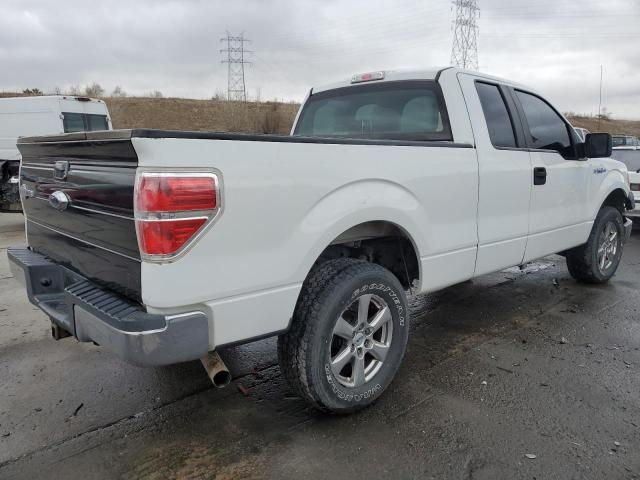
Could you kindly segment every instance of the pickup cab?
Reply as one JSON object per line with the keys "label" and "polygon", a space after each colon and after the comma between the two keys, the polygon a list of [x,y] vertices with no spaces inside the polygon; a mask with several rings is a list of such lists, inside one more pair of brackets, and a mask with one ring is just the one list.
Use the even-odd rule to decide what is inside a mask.
{"label": "pickup cab", "polygon": [[18,191],[20,155],[17,146],[17,139],[21,137],[82,131],[107,130],[111,129],[111,121],[104,101],[87,97],[54,95],[50,96],[33,96],[0,98],[0,212],[20,212],[20,199]]}
{"label": "pickup cab", "polygon": [[215,383],[224,367],[212,351],[276,335],[281,369],[295,391],[319,410],[347,414],[373,403],[391,383],[404,355],[411,321],[406,295],[429,292],[554,253],[565,255],[570,274],[579,282],[605,283],[614,275],[632,226],[625,213],[635,207],[625,165],[611,159],[611,136],[591,133],[581,144],[570,124],[545,98],[528,87],[475,72],[448,68],[409,72],[379,71],[312,89],[300,109],[290,136],[146,130],[95,132],[20,139],[22,158],[20,182],[28,245],[7,250],[15,277],[24,281],[29,299],[51,318],[55,338],[71,335],[80,341],[92,341],[129,362],[152,367],[202,358]]}

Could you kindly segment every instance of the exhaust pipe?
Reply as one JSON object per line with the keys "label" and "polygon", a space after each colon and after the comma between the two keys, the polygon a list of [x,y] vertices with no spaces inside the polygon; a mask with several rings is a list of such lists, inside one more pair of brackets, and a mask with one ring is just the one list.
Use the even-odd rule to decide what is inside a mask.
{"label": "exhaust pipe", "polygon": [[202,357],[201,356],[201,361],[211,381],[216,388],[222,388],[227,386],[231,381],[231,375],[227,367],[216,351],[213,351]]}

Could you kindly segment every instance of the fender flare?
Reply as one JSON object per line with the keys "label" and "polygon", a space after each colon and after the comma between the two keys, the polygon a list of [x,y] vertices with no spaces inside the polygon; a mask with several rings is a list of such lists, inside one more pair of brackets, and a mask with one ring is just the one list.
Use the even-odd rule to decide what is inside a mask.
{"label": "fender flare", "polygon": [[[339,236],[350,229],[364,223],[380,221],[392,224],[404,233],[411,243],[420,265],[420,242],[421,236],[418,218],[428,221],[428,214],[414,195],[403,186],[382,180],[370,179],[344,185],[324,196],[310,209],[300,227],[298,233],[316,239],[300,263],[296,276],[304,280],[323,251]],[[422,282],[422,272],[419,271],[419,282]]]}
{"label": "fender flare", "polygon": [[595,218],[598,212],[607,201],[615,192],[619,191],[621,196],[621,200],[625,208],[629,209],[630,201],[630,190],[622,171],[614,169],[609,171],[607,175],[603,180],[599,187],[598,198],[597,202],[594,202],[594,210],[592,213],[591,218]]}

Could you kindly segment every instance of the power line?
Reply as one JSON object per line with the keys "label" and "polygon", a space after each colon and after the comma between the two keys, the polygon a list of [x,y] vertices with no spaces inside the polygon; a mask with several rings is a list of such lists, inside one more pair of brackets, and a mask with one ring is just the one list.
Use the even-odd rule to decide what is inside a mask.
{"label": "power line", "polygon": [[250,43],[250,40],[244,38],[244,32],[238,36],[231,35],[228,31],[227,36],[219,40],[222,42],[226,42],[227,48],[219,50],[222,53],[226,53],[228,57],[220,62],[228,64],[228,100],[243,101],[247,100],[244,67],[245,64],[251,64],[251,62],[246,60],[245,56],[254,52],[245,49],[245,43]]}
{"label": "power line", "polygon": [[454,23],[454,36],[450,63],[455,66],[467,69],[478,70],[478,57],[477,46],[478,28],[477,21],[480,11],[476,0],[455,0],[452,2],[456,9],[456,17]]}

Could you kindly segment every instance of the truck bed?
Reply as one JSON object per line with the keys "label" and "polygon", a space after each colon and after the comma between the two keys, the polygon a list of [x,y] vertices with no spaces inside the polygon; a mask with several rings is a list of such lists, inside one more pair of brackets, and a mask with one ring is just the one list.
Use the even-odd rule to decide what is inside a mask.
{"label": "truck bed", "polygon": [[137,138],[157,138],[225,140],[294,143],[333,144],[356,145],[381,145],[404,146],[439,147],[466,148],[472,148],[472,144],[443,141],[415,141],[393,140],[382,140],[362,138],[312,137],[285,135],[195,131],[168,130],[152,129],[124,129],[120,130],[89,132],[44,136],[24,137],[19,140],[18,145],[55,142],[122,140]]}
{"label": "truck bed", "polygon": [[[476,214],[469,209],[477,189],[477,160],[472,144],[441,141],[412,141],[330,138],[138,129],[22,138],[18,145],[23,157],[22,184],[28,236],[30,248],[98,285],[142,304],[150,312],[176,313],[186,308],[208,311],[219,307],[218,320],[222,323],[210,345],[236,342],[245,334],[252,315],[234,311],[242,321],[225,321],[237,298],[251,297],[251,302],[242,302],[243,308],[254,302],[262,302],[264,317],[251,329],[262,335],[278,330],[288,321],[290,304],[295,301],[301,282],[317,257],[335,237],[354,224],[368,221],[409,222],[415,238],[428,239],[429,245],[417,244],[437,262],[447,262],[446,249],[453,249],[467,256],[474,255],[475,228],[462,220]],[[133,197],[136,173],[143,170],[168,171],[217,170],[221,176],[224,201],[223,211],[215,225],[179,260],[161,264],[141,260],[135,228]],[[457,202],[450,202],[442,209],[442,195],[450,195],[442,176],[457,170],[456,193]],[[69,208],[59,212],[48,203],[50,193],[63,190],[71,199]],[[465,263],[443,280],[451,284],[470,273]],[[69,162],[66,179],[54,179],[55,162]],[[430,232],[420,231],[423,218],[431,218]],[[423,268],[434,268],[425,257]],[[273,293],[265,306],[267,292]]]}

